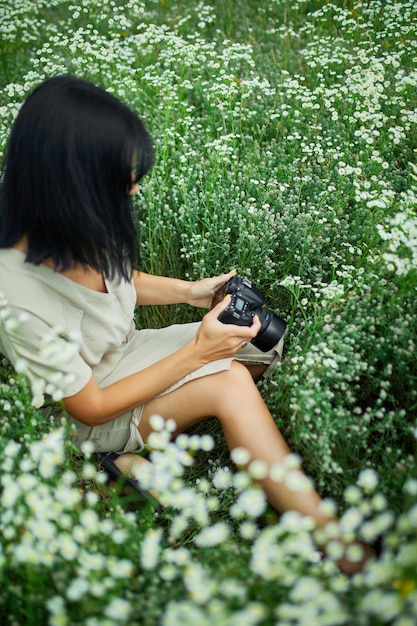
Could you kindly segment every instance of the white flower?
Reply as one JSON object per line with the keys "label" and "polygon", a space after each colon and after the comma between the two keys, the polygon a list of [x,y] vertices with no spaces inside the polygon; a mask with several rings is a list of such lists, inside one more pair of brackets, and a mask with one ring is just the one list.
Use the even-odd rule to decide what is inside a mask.
{"label": "white flower", "polygon": [[177,515],[172,521],[170,526],[169,533],[172,538],[176,538],[181,537],[182,534],[187,530],[189,523],[188,517],[186,517],[183,515]]}
{"label": "white flower", "polygon": [[363,520],[363,516],[360,511],[356,508],[350,508],[345,512],[340,521],[342,532],[350,532],[355,530],[359,527]]}
{"label": "white flower", "polygon": [[141,553],[140,560],[142,568],[146,570],[151,570],[155,568],[159,560],[160,548],[160,544],[162,537],[162,528],[156,528],[154,529],[149,529],[145,534],[141,547]]}
{"label": "white flower", "polygon": [[[246,588],[242,585],[240,581],[235,580],[231,579],[225,579],[222,583],[220,591],[222,595],[226,598],[236,598],[242,601],[246,599],[247,593]],[[239,622],[242,624],[247,622]]]}
{"label": "white flower", "polygon": [[208,479],[202,478],[201,479],[197,479],[196,484],[198,491],[204,494],[209,494],[209,493],[211,489],[211,484]]}
{"label": "white flower", "polygon": [[27,372],[28,368],[28,361],[24,358],[23,357],[18,359],[17,360],[14,365],[14,369],[15,369],[17,373],[19,373],[23,374]]}
{"label": "white flower", "polygon": [[271,467],[270,472],[270,476],[273,481],[278,482],[282,482],[285,478],[287,470],[284,464],[278,463],[276,463]]}
{"label": "white flower", "polygon": [[8,318],[8,319],[4,321],[4,325],[8,333],[13,333],[18,327],[18,322],[16,319],[12,318]]}
{"label": "white flower", "polygon": [[225,522],[219,522],[211,526],[202,529],[199,534],[195,537],[194,541],[198,546],[203,547],[210,547],[218,545],[226,541],[230,534],[230,529]]}
{"label": "white flower", "polygon": [[21,444],[13,440],[9,440],[11,441],[8,441],[3,451],[4,456],[7,457],[14,457],[17,455],[21,448]]}
{"label": "white flower", "polygon": [[153,481],[155,473],[153,464],[144,460],[145,461],[135,465],[134,464],[131,470],[133,477],[138,480],[143,489],[151,489],[153,485]]}
{"label": "white flower", "polygon": [[188,549],[184,548],[177,548],[175,549],[171,548],[167,548],[163,553],[163,558],[165,562],[175,565],[179,567],[182,567],[191,563],[192,558]]}
{"label": "white flower", "polygon": [[81,447],[82,454],[88,458],[94,453],[95,449],[94,443],[90,441],[86,441],[82,442],[80,447]]}
{"label": "white flower", "polygon": [[232,484],[232,474],[228,468],[220,468],[213,474],[212,482],[215,488],[221,490],[229,488]]}
{"label": "white flower", "polygon": [[27,564],[37,564],[41,563],[42,555],[38,548],[24,543],[19,544],[21,545],[17,545],[14,551],[13,556],[16,561]]}
{"label": "white flower", "polygon": [[184,574],[184,581],[185,585],[188,590],[191,599],[198,604],[204,604],[212,597],[213,597],[216,591],[216,584],[208,575],[204,568],[200,565],[196,563],[192,563],[186,567]]}
{"label": "white flower", "polygon": [[288,471],[285,478],[285,483],[288,488],[293,491],[298,491],[306,493],[312,490],[313,486],[311,480],[300,471]]}
{"label": "white flower", "polygon": [[175,579],[178,575],[178,572],[176,568],[172,565],[163,565],[159,570],[159,576],[165,581],[171,581]]}
{"label": "white flower", "polygon": [[69,600],[76,601],[78,600],[88,593],[89,589],[89,585],[88,581],[84,578],[77,577],[69,585],[66,591],[66,595]]}
{"label": "white flower", "polygon": [[52,398],[54,402],[59,402],[64,398],[64,394],[62,390],[60,389],[54,389],[52,392]]}
{"label": "white flower", "polygon": [[203,451],[208,452],[214,449],[214,440],[212,436],[208,435],[202,435],[200,439],[200,446]]}
{"label": "white flower", "polygon": [[403,607],[403,602],[400,596],[395,593],[380,589],[375,589],[366,594],[361,601],[360,608],[366,613],[380,617],[385,624],[391,621],[399,615]]}
{"label": "white flower", "polygon": [[53,451],[49,450],[45,450],[44,454],[39,466],[39,472],[43,478],[50,478],[55,475],[56,470],[58,469],[63,461],[62,455],[60,450]]}
{"label": "white flower", "polygon": [[73,373],[66,373],[63,379],[65,385],[70,385],[74,383],[76,379],[76,375]]}
{"label": "white flower", "polygon": [[148,438],[148,442],[151,447],[156,450],[165,450],[168,444],[170,439],[170,434],[166,431],[154,431],[150,433]]}
{"label": "white flower", "polygon": [[59,548],[59,552],[66,560],[70,561],[76,559],[78,554],[79,546],[69,535],[65,534],[61,534],[58,538]]}
{"label": "white flower", "polygon": [[127,600],[120,598],[114,598],[106,608],[104,612],[106,616],[112,619],[120,621],[127,621],[131,615],[132,609],[130,604]]}
{"label": "white flower", "polygon": [[94,532],[98,529],[99,523],[99,519],[97,514],[94,510],[88,509],[81,512],[79,518],[79,523],[87,529]]}
{"label": "white flower", "polygon": [[243,521],[239,526],[239,533],[243,539],[253,540],[257,535],[258,533],[258,529],[256,525],[256,524],[251,521]]}
{"label": "white flower", "polygon": [[337,510],[337,506],[334,500],[328,498],[324,499],[323,499],[319,506],[320,510],[320,512],[324,515],[328,516],[329,518],[332,517],[336,516]]}
{"label": "white flower", "polygon": [[189,446],[189,438],[187,434],[183,433],[182,433],[177,436],[175,442],[179,449],[187,450]]}
{"label": "white flower", "polygon": [[318,580],[310,576],[300,577],[296,582],[293,589],[291,593],[291,598],[296,601],[300,601],[304,602],[308,599],[316,598],[321,595],[322,591],[323,591],[321,582]]}
{"label": "white flower", "polygon": [[360,502],[363,494],[359,488],[351,485],[346,488],[344,494],[345,499],[347,503],[352,505]]}
{"label": "white flower", "polygon": [[97,469],[96,466],[91,463],[85,463],[83,466],[82,470],[82,474],[85,479],[94,479],[97,473]]}
{"label": "white flower", "polygon": [[371,501],[371,505],[374,511],[383,511],[387,506],[387,500],[385,496],[381,493],[376,493],[378,494],[375,494]]}
{"label": "white flower", "polygon": [[79,566],[88,571],[96,571],[103,570],[106,565],[106,558],[103,554],[97,553],[92,553],[84,551],[79,554]]}
{"label": "white flower", "polygon": [[177,427],[175,420],[171,419],[168,419],[165,423],[165,428],[167,431],[171,433],[175,432],[175,431]]}
{"label": "white flower", "polygon": [[35,476],[31,474],[21,474],[17,479],[18,484],[19,484],[22,489],[22,490],[27,492],[33,490],[35,486],[36,486],[38,482]]}
{"label": "white flower", "polygon": [[118,544],[122,544],[123,543],[127,540],[128,536],[127,531],[122,528],[116,528],[115,530],[111,530],[108,534],[111,532],[111,537],[113,542]]}
{"label": "white flower", "polygon": [[249,465],[248,470],[249,475],[255,480],[261,480],[265,478],[268,474],[268,469],[266,463],[257,459],[256,461],[252,461]]}
{"label": "white flower", "polygon": [[54,493],[54,497],[56,501],[65,504],[66,507],[72,507],[76,505],[81,501],[82,495],[79,489],[75,488],[70,488],[65,485],[66,484],[62,484],[57,486]]}
{"label": "white flower", "polygon": [[255,518],[263,514],[266,509],[267,503],[264,492],[261,489],[255,488],[244,490],[237,499],[236,505],[239,510],[250,517]]}
{"label": "white flower", "polygon": [[240,471],[233,475],[233,483],[234,487],[237,491],[241,491],[250,487],[252,483],[251,479],[247,473],[243,471]]}
{"label": "white flower", "polygon": [[53,596],[53,597],[47,600],[46,602],[46,606],[49,612],[53,614],[63,614],[65,610],[65,606],[64,599],[60,596]]}
{"label": "white flower", "polygon": [[261,620],[266,617],[268,611],[264,605],[260,602],[253,602],[248,603],[242,610],[236,612],[228,622],[231,626],[255,626],[260,623]]}
{"label": "white flower", "polygon": [[323,365],[332,369],[336,369],[338,368],[338,364],[337,363],[334,359],[330,358],[327,358],[323,359]]}
{"label": "white flower", "polygon": [[44,401],[44,393],[46,385],[45,381],[42,379],[37,379],[31,382],[32,390],[32,398],[31,403],[35,408],[39,408],[43,405]]}
{"label": "white flower", "polygon": [[276,579],[278,575],[283,575],[287,567],[285,560],[285,554],[282,547],[278,542],[283,529],[278,525],[265,528],[253,544],[250,566],[252,572],[266,579]]}
{"label": "white flower", "polygon": [[149,420],[151,427],[154,431],[159,432],[163,431],[165,427],[165,421],[163,417],[159,415],[152,415]]}
{"label": "white flower", "polygon": [[378,483],[378,475],[376,471],[372,469],[366,469],[361,471],[357,482],[358,486],[362,488],[366,491],[373,491],[377,487]]}
{"label": "white flower", "polygon": [[299,469],[301,465],[301,460],[300,456],[294,453],[289,453],[284,459],[284,464],[286,468],[291,469]]}
{"label": "white flower", "polygon": [[246,448],[240,447],[236,447],[231,451],[230,455],[233,462],[238,466],[244,466],[250,461],[251,457],[250,452]]}
{"label": "white flower", "polygon": [[346,558],[350,561],[354,563],[359,562],[363,559],[364,553],[363,547],[359,544],[352,544],[347,547],[346,552]]}
{"label": "white flower", "polygon": [[281,527],[288,532],[297,533],[304,529],[305,519],[299,512],[290,510],[282,514],[280,521]]}
{"label": "white flower", "polygon": [[18,484],[13,481],[6,485],[5,481],[3,479],[3,486],[5,487],[1,496],[0,500],[2,507],[6,508],[10,508],[14,506],[16,501],[22,494],[21,488]]}

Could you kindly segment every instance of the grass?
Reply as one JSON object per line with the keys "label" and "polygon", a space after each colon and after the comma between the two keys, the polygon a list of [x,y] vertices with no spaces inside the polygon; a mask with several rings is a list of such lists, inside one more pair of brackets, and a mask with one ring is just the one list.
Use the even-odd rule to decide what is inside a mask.
{"label": "grass", "polygon": [[[417,379],[415,366],[417,185],[416,148],[416,10],[412,2],[285,1],[257,2],[138,1],[122,2],[15,1],[1,6],[0,154],[4,149],[10,126],[24,98],[44,77],[68,71],[93,80],[137,109],[152,132],[157,150],[156,163],[137,200],[136,212],[141,238],[141,267],[146,271],[193,279],[235,268],[265,291],[268,306],[289,321],[284,363],[261,388],[274,417],[319,489],[344,519],[344,527],[383,545],[379,561],[351,581],[340,575],[331,559],[319,560],[308,529],[298,520],[285,515],[281,520],[250,491],[251,476],[232,470],[217,426],[209,424],[215,447],[197,430],[175,447],[162,429],[153,442],[157,477],[172,496],[171,506],[160,516],[106,488],[88,455],[82,460],[71,447],[65,418],[55,410],[50,417],[32,406],[26,384],[3,363],[0,419],[2,528],[0,614],[5,623],[102,626],[122,623],[170,626],[180,624],[378,625],[413,626],[417,615],[417,412]],[[157,326],[194,319],[196,312],[184,306],[139,311],[138,324]]]}

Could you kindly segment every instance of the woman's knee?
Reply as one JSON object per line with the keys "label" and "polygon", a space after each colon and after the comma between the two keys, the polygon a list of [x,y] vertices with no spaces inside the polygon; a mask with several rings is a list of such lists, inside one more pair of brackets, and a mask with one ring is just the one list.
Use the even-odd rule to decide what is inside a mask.
{"label": "woman's knee", "polygon": [[[237,361],[233,361],[231,365],[230,369],[221,372],[218,381],[216,381],[216,396],[218,399],[219,409],[216,416],[220,418],[222,413],[230,414],[230,406],[239,406],[241,402],[245,402],[248,395],[258,391],[251,374],[245,366]],[[226,408],[226,412],[221,410]]]}
{"label": "woman's knee", "polygon": [[245,364],[240,362],[236,360],[233,360],[230,369],[226,371],[229,375],[230,380],[230,384],[236,385],[241,388],[242,384],[248,384],[253,386],[253,379],[251,373],[249,369]]}
{"label": "woman's knee", "polygon": [[257,390],[251,375],[245,366],[237,361],[233,361],[229,369],[205,376],[186,383],[177,389],[165,395],[157,397],[146,404],[143,411],[140,429],[141,435],[146,440],[151,430],[149,422],[150,416],[156,413],[176,421],[179,432],[208,417],[215,417],[222,421],[235,413],[235,409],[245,398],[252,388]]}
{"label": "woman's knee", "polygon": [[239,389],[241,390],[243,385],[253,385],[253,379],[247,367],[242,363],[238,361],[232,361],[230,368],[226,370],[223,370],[215,374],[216,380],[216,387],[224,393],[229,393],[227,392],[236,393]]}

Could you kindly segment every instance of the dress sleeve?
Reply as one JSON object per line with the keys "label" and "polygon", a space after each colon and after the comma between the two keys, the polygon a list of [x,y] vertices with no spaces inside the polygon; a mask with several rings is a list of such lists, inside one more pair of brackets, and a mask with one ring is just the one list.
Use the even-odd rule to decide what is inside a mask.
{"label": "dress sleeve", "polygon": [[80,391],[88,382],[92,374],[91,368],[79,354],[79,338],[76,332],[69,333],[58,327],[53,327],[36,315],[27,311],[12,310],[10,317],[4,320],[0,320],[0,349],[9,360],[14,368],[26,375],[35,394],[35,390],[43,389],[45,393],[53,395],[56,390],[63,398],[71,396]]}

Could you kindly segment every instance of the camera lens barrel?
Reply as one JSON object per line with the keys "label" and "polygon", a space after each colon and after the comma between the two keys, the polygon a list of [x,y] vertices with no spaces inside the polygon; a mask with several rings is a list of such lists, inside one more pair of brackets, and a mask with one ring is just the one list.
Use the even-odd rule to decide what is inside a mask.
{"label": "camera lens barrel", "polygon": [[252,344],[263,352],[267,352],[273,348],[281,339],[285,332],[287,324],[282,318],[262,307],[257,313],[260,318],[261,324],[261,328],[256,337],[252,340]]}
{"label": "camera lens barrel", "polygon": [[261,328],[256,337],[251,341],[260,351],[267,352],[273,348],[280,340],[286,329],[286,322],[281,318],[263,306],[265,301],[263,294],[245,277],[233,276],[228,282],[224,288],[224,292],[231,295],[231,301],[229,307],[219,316],[219,320],[223,323],[228,324],[233,324],[241,326],[250,326],[253,322],[254,315],[258,315],[261,322]]}

